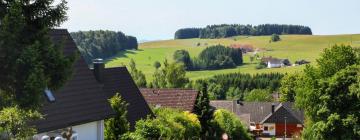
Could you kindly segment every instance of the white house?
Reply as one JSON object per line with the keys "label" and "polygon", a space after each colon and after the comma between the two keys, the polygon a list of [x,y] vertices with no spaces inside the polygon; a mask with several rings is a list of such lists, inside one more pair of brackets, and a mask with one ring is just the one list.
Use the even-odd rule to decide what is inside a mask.
{"label": "white house", "polygon": [[278,68],[286,66],[291,66],[291,65],[288,59],[283,59],[271,58],[267,60],[266,59],[267,67],[268,68]]}
{"label": "white house", "polygon": [[[38,134],[32,137],[35,140],[65,140],[62,135],[64,132],[72,132],[72,140],[104,140],[104,120],[115,115],[107,100],[117,93],[120,93],[123,99],[129,103],[127,118],[130,124],[130,128],[133,129],[136,121],[145,118],[152,113],[148,105],[125,67],[111,68],[105,68],[103,63],[100,59],[94,62],[94,68],[91,70],[81,56],[75,63],[73,67],[73,74],[71,79],[60,89],[55,91],[47,90],[49,89],[44,90],[44,96],[48,99],[41,111],[45,118],[30,123],[36,127]],[[53,30],[49,33],[54,43],[64,42],[64,54],[68,55],[78,51],[76,45],[67,30]]]}

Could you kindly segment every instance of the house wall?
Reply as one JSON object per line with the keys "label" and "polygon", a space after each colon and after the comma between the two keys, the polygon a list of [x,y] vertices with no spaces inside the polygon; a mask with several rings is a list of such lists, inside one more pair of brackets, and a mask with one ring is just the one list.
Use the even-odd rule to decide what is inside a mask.
{"label": "house wall", "polygon": [[[299,124],[287,124],[286,127],[286,131],[287,137],[290,137],[297,133],[301,133],[302,129],[303,129],[303,125]],[[276,124],[275,126],[276,136],[284,136],[285,128],[285,124]]]}
{"label": "house wall", "polygon": [[[76,132],[78,136],[78,140],[104,140],[104,121],[102,120],[100,121],[92,122],[80,125],[74,126],[72,126],[73,131],[75,131]],[[45,135],[49,135],[49,136],[54,134],[54,132],[45,132],[47,133],[43,133],[35,135],[34,138],[36,140],[41,140],[41,137]],[[57,134],[56,132],[55,134]]]}
{"label": "house wall", "polygon": [[[275,130],[276,128],[274,123],[265,123],[262,125],[263,133],[264,135],[268,135],[273,136],[275,135]],[[266,129],[267,127],[267,131]]]}
{"label": "house wall", "polygon": [[281,67],[281,64],[276,64],[268,62],[268,68],[276,68]]}

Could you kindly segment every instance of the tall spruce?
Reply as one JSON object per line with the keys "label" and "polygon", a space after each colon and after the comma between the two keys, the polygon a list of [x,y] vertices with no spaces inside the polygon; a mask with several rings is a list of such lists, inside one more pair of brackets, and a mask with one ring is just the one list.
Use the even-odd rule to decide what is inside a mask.
{"label": "tall spruce", "polygon": [[206,83],[202,83],[201,90],[198,96],[195,104],[194,113],[198,115],[198,118],[202,127],[201,134],[202,139],[206,139],[207,137],[211,136],[211,130],[210,121],[212,118],[212,117],[214,110],[210,105],[210,102],[207,91],[207,85]]}
{"label": "tall spruce", "polygon": [[64,56],[62,46],[53,44],[49,36],[49,30],[60,25],[67,19],[66,14],[66,2],[63,0],[58,4],[54,6],[54,0],[2,0],[0,3],[0,64],[2,65],[0,68],[0,88],[2,95],[7,97],[6,105],[10,106],[16,104],[21,108],[30,109],[38,109],[41,105],[43,101],[43,91],[47,88],[51,90],[55,90],[61,87],[71,75],[72,71],[71,67],[75,59],[76,55]]}

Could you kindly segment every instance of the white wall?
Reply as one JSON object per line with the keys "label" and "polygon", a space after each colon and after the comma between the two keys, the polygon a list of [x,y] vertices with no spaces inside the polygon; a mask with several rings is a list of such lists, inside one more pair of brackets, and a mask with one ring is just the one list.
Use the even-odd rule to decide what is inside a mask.
{"label": "white wall", "polygon": [[[104,121],[102,120],[100,121],[92,122],[80,125],[74,126],[72,126],[73,131],[75,131],[78,135],[78,140],[104,140]],[[41,137],[45,135],[50,135],[55,134],[52,132],[49,132],[45,133],[37,134],[36,137],[37,137],[36,140],[41,140]],[[56,132],[56,131],[57,130],[53,131]]]}
{"label": "white wall", "polygon": [[[266,133],[272,136],[276,135],[275,134],[275,128],[276,128],[274,123],[265,123],[262,125],[263,133]],[[267,125],[268,129],[266,132],[264,129]]]}
{"label": "white wall", "polygon": [[281,64],[276,64],[268,62],[268,68],[276,68],[281,67]]}

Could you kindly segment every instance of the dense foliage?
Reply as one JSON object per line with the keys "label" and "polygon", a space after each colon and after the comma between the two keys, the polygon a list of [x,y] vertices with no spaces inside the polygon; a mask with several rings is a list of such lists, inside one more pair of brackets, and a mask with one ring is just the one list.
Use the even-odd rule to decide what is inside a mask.
{"label": "dense foliage", "polygon": [[226,24],[222,24],[220,25],[210,25],[204,28],[191,28],[179,29],[175,34],[175,39],[199,38],[223,38],[241,35],[257,35],[255,36],[262,35],[283,34],[302,34],[311,35],[312,33],[311,29],[307,26],[295,25],[272,24],[264,24],[256,26],[248,25],[230,24],[232,25]]}
{"label": "dense foliage", "polygon": [[[0,112],[0,139],[8,139],[12,140],[23,139],[28,139],[30,135],[31,136],[35,135],[36,133],[36,129],[31,126],[29,126],[27,122],[34,121],[41,118],[41,114],[36,111],[30,111],[32,110],[27,111],[23,110],[16,106],[17,107],[7,107],[3,108]],[[3,138],[1,137],[4,136]]]}
{"label": "dense foliage", "polygon": [[138,70],[136,67],[136,65],[133,59],[131,59],[130,62],[129,66],[130,68],[130,73],[135,83],[138,87],[146,87],[147,84],[145,76],[142,71]]}
{"label": "dense foliage", "polygon": [[286,93],[284,95],[289,96],[284,99],[290,99],[295,98],[296,105],[304,110],[306,115],[307,120],[303,134],[304,139],[334,140],[337,139],[360,139],[360,89],[360,79],[359,77],[360,73],[359,58],[354,49],[349,46],[341,45],[336,45],[332,47],[325,49],[318,60],[317,58],[318,65],[317,67],[307,66],[301,76],[297,77],[291,76],[282,82],[285,87],[280,88]]}
{"label": "dense foliage", "polygon": [[18,105],[20,109],[36,109],[40,108],[44,100],[43,92],[47,87],[51,90],[55,90],[61,87],[71,75],[72,71],[72,65],[75,59],[75,54],[71,56],[64,56],[62,46],[53,44],[49,36],[49,29],[58,26],[66,20],[66,1],[61,1],[58,5],[54,5],[54,0],[43,1],[13,0],[2,0],[0,3],[0,62],[2,66],[0,68],[0,89],[2,92],[0,99],[7,99],[7,101],[2,100],[3,104],[10,106]]}
{"label": "dense foliage", "polygon": [[127,132],[129,131],[129,124],[126,117],[127,115],[127,104],[122,98],[119,93],[118,93],[108,100],[110,101],[109,102],[111,107],[115,113],[115,116],[106,120],[105,119],[105,123],[104,136],[105,140],[120,140],[121,136]]}
{"label": "dense foliage", "polygon": [[216,75],[208,79],[202,80],[198,80],[194,83],[196,87],[196,84],[207,83],[209,86],[208,90],[210,98],[211,99],[237,99],[244,100],[245,95],[254,89],[267,89],[269,94],[273,92],[273,91],[277,91],[280,86],[280,81],[284,75],[279,73],[259,74],[254,75],[238,73],[228,73],[230,74],[226,74]]}
{"label": "dense foliage", "polygon": [[244,96],[244,101],[251,102],[269,102],[273,101],[273,98],[269,91],[265,89],[253,89],[253,90]]}
{"label": "dense foliage", "polygon": [[210,100],[208,96],[207,89],[207,85],[208,84],[204,83],[201,85],[201,89],[196,101],[194,109],[194,113],[198,115],[197,116],[200,122],[201,126],[201,138],[204,139],[211,136],[212,133],[210,121],[213,117],[214,107],[213,109],[210,105]]}
{"label": "dense foliage", "polygon": [[196,115],[188,112],[184,112],[173,109],[167,108],[159,108],[153,110],[157,118],[149,118],[145,120],[141,120],[137,122],[135,128],[135,132],[125,135],[123,139],[151,139],[155,140],[160,139],[169,139],[180,140],[187,139],[185,140],[196,139],[200,139],[200,132],[201,128],[200,123]]}
{"label": "dense foliage", "polygon": [[215,134],[214,135],[216,139],[222,139],[222,135],[225,133],[228,135],[229,139],[240,140],[249,140],[253,139],[250,136],[250,135],[242,124],[239,118],[234,114],[228,111],[223,109],[220,109],[215,111],[213,120],[211,120],[212,126],[215,130]]}
{"label": "dense foliage", "polygon": [[173,38],[178,39],[182,39],[193,38],[197,38],[199,37],[200,31],[202,29],[198,28],[183,28],[185,29],[180,29],[175,32],[175,37]]}
{"label": "dense foliage", "polygon": [[153,75],[153,81],[150,83],[149,83],[148,87],[153,88],[184,88],[185,86],[189,81],[189,79],[185,76],[186,74],[185,68],[183,64],[174,62],[169,64],[167,61],[168,60],[165,60],[162,66],[155,71]]}
{"label": "dense foliage", "polygon": [[99,58],[106,59],[114,56],[120,52],[125,50],[132,49],[137,49],[138,47],[138,43],[136,38],[132,36],[128,36],[121,32],[99,30],[97,31],[83,31],[75,32],[71,33],[71,35],[78,47],[81,53],[85,60],[88,64],[91,64],[93,59]]}
{"label": "dense foliage", "polygon": [[187,70],[191,70],[193,68],[192,64],[192,60],[191,59],[188,51],[184,50],[176,50],[173,55],[173,59],[177,62],[183,63],[185,67]]}
{"label": "dense foliage", "polygon": [[279,35],[277,34],[272,34],[271,38],[271,42],[276,42],[281,40]]}
{"label": "dense foliage", "polygon": [[233,48],[227,47],[220,45],[214,45],[216,46],[211,46],[201,51],[197,58],[191,59],[188,52],[185,50],[177,50],[173,55],[175,62],[179,62],[183,63],[187,70],[211,70],[218,69],[233,68],[239,65],[243,64],[243,60],[242,53],[241,49],[237,48]]}

